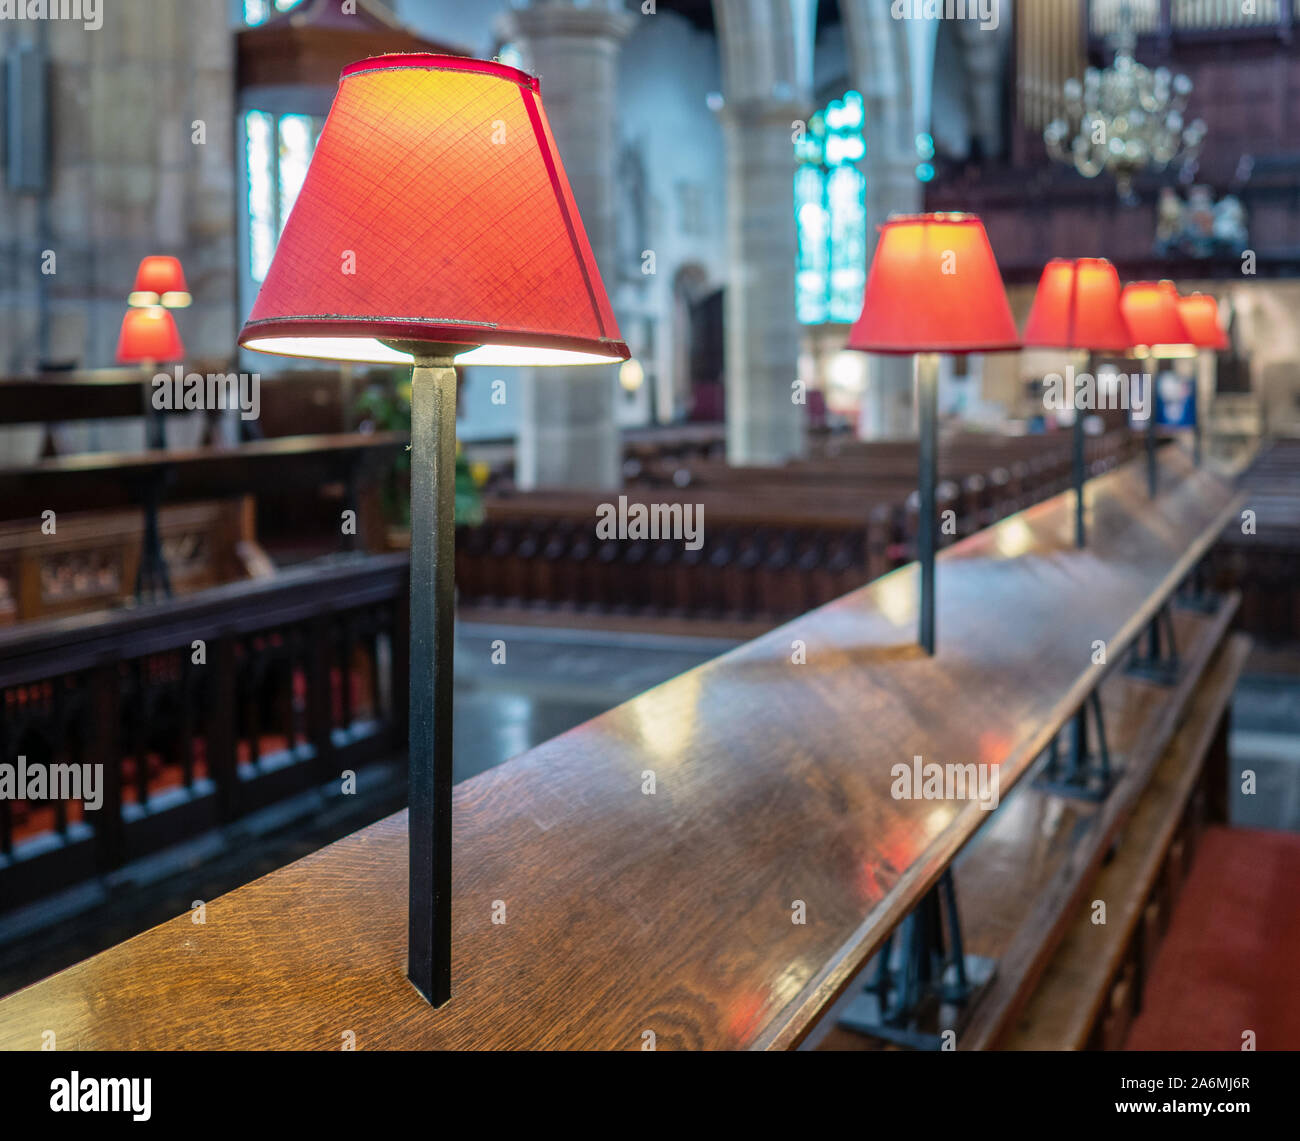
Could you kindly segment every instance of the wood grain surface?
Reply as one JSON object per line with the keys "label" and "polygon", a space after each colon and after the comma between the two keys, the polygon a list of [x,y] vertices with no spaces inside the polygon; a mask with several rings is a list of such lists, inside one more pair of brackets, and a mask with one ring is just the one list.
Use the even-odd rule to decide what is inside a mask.
{"label": "wood grain surface", "polygon": [[[453,999],[432,1011],[405,980],[406,814],[395,815],[209,904],[202,926],[184,915],[0,1002],[0,1046],[34,1050],[51,1029],[60,1048],[339,1048],[350,1031],[358,1048],[641,1048],[652,1032],[658,1049],[792,1047],[989,815],[974,801],[894,799],[891,768],[920,754],[927,762],[999,764],[1003,791],[1014,785],[1108,667],[1092,665],[1094,642],[1105,641],[1111,667],[1235,512],[1235,493],[1166,447],[1159,498],[1148,501],[1141,462],[1088,484],[1090,550],[1072,549],[1073,497],[1051,499],[948,549],[938,560],[938,655],[929,659],[915,650],[916,574],[912,565],[689,672],[455,789]],[[791,922],[796,900],[806,909],[806,923]]]}

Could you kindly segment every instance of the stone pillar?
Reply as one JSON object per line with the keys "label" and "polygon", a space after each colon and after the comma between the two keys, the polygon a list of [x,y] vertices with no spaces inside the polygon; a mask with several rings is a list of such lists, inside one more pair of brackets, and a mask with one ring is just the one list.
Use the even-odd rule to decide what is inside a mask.
{"label": "stone pillar", "polygon": [[[913,360],[909,357],[869,355],[866,373],[866,389],[863,412],[859,419],[858,434],[861,439],[896,439],[916,436]],[[868,260],[874,253],[878,227],[893,213],[917,213],[922,207],[921,187],[915,176],[915,160],[910,156],[900,157],[896,154],[865,160],[865,172],[867,189],[866,218],[868,230]]]}
{"label": "stone pillar", "polygon": [[[890,6],[874,0],[840,0],[848,48],[851,80],[865,98],[867,153],[860,166],[866,182],[867,261],[874,255],[878,227],[893,213],[917,213],[922,207],[922,188],[915,175],[916,157],[912,93],[912,56],[907,21],[891,19]],[[915,436],[913,361],[908,357],[868,356],[864,401],[857,432],[862,439],[886,439]]]}
{"label": "stone pillar", "polygon": [[[616,167],[618,152],[616,105],[616,71],[620,42],[632,29],[636,17],[618,0],[593,0],[581,6],[569,0],[536,0],[529,6],[509,12],[508,28],[519,42],[529,68],[540,77],[542,100],[596,260],[611,297],[616,279]],[[621,440],[615,421],[616,367],[599,365],[564,368],[536,368],[523,378],[515,475],[521,487],[617,488],[621,480]]]}
{"label": "stone pillar", "polygon": [[970,108],[970,129],[972,137],[978,140],[984,158],[1000,155],[1005,145],[1003,126],[1003,85],[1010,42],[1010,20],[1001,21],[997,28],[986,28],[977,20],[958,20],[954,31],[963,55],[966,80],[966,94]]}
{"label": "stone pillar", "polygon": [[724,108],[721,114],[727,155],[727,222],[729,265],[725,307],[727,453],[731,464],[775,464],[805,452],[805,406],[793,400],[802,330],[794,308],[797,241],[793,199],[794,155],[792,123],[807,119],[811,104],[812,6],[788,0],[714,0],[723,61]]}

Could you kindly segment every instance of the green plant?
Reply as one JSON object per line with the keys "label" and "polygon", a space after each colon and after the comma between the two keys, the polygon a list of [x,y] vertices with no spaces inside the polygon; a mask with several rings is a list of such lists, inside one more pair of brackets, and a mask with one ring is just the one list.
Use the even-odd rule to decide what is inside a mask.
{"label": "green plant", "polygon": [[[356,401],[355,409],[363,424],[368,423],[378,430],[410,433],[411,424],[411,383],[409,369],[396,369],[381,373],[371,373],[368,385]],[[484,512],[481,493],[466,458],[458,443],[455,473],[455,518],[457,526],[473,526],[482,522]],[[409,447],[395,463],[392,477],[384,487],[384,511],[390,523],[403,527],[410,526],[410,460]]]}

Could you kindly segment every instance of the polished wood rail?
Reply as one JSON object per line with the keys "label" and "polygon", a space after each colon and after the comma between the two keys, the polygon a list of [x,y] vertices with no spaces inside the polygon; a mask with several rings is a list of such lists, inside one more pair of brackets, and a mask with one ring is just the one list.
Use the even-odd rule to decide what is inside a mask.
{"label": "polished wood rail", "polygon": [[[1017,782],[1109,667],[1092,665],[1095,642],[1104,641],[1113,667],[1239,507],[1235,494],[1169,447],[1161,458],[1161,494],[1149,501],[1140,462],[1094,480],[1087,489],[1089,550],[1072,548],[1073,502],[1069,494],[1046,501],[950,547],[938,560],[938,654],[931,659],[915,650],[916,568],[910,565],[659,687],[456,788],[452,1000],[438,1011],[427,1007],[403,976],[406,932],[406,816],[398,814],[209,904],[202,925],[185,915],[0,1002],[0,1046],[36,1049],[48,1029],[68,1048],[339,1048],[350,1031],[358,1048],[642,1048],[651,1033],[658,1048],[779,1048],[795,1046],[990,815],[975,801],[894,799],[892,766],[921,754],[928,762],[998,764],[1004,794]],[[800,902],[807,922],[791,922]]]}
{"label": "polished wood rail", "polygon": [[329,482],[363,482],[385,472],[408,442],[404,433],[382,432],[378,433],[288,437],[253,441],[237,445],[135,453],[87,453],[48,458],[26,466],[0,468],[0,519],[37,517],[46,509],[82,511],[130,506],[139,503],[142,487],[157,486],[164,502],[184,502],[247,494],[268,486],[312,489]]}

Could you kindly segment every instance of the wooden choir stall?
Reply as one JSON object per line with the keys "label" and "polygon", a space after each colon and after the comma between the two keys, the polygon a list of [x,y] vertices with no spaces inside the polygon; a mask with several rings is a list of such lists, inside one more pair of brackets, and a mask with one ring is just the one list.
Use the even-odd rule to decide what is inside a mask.
{"label": "wooden choir stall", "polygon": [[[454,788],[451,1000],[436,1009],[406,979],[407,814],[391,816],[280,870],[163,925],[0,1001],[0,1047],[35,1050],[52,1027],[61,1049],[336,1049],[350,1033],[359,1049],[529,1048],[668,1049],[1078,1048],[1118,1046],[1140,1005],[1160,936],[1203,826],[1225,814],[1226,718],[1247,639],[1229,632],[1237,597],[1189,598],[1187,581],[1241,505],[1236,493],[1173,446],[1160,449],[1158,494],[1149,497],[1143,461],[1126,462],[1087,484],[1088,547],[1074,547],[1074,494],[1065,491],[962,538],[938,554],[935,656],[915,647],[917,564],[909,563]],[[1073,796],[1039,777],[1083,707],[1100,716],[1112,778],[1103,795]],[[929,764],[968,781],[965,796],[933,796],[920,776]],[[1165,675],[1132,671],[1132,657],[1149,653],[1155,626]],[[1109,909],[1104,926],[1089,921],[1095,899]]]}

